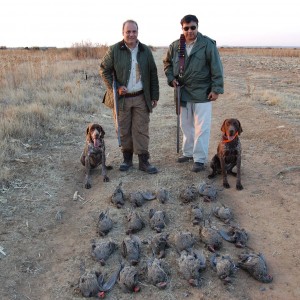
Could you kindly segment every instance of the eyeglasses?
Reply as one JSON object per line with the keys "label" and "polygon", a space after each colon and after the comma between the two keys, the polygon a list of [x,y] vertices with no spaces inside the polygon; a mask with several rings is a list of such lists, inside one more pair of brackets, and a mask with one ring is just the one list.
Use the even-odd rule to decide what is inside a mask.
{"label": "eyeglasses", "polygon": [[183,29],[184,31],[188,31],[189,29],[194,30],[197,28],[197,27],[193,25],[193,26],[188,27],[190,26],[183,27]]}

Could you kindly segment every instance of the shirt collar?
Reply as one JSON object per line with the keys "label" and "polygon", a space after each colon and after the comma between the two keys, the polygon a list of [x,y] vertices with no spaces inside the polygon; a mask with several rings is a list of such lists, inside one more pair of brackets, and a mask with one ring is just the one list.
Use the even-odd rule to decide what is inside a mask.
{"label": "shirt collar", "polygon": [[137,39],[137,43],[135,47],[133,48],[127,47],[129,46],[125,43],[127,42],[124,42],[125,46],[131,51],[133,51],[138,48],[139,44],[139,42]]}
{"label": "shirt collar", "polygon": [[189,47],[193,46],[196,42],[197,40],[197,36],[196,39],[192,41],[192,42],[188,44],[186,42],[186,46]]}

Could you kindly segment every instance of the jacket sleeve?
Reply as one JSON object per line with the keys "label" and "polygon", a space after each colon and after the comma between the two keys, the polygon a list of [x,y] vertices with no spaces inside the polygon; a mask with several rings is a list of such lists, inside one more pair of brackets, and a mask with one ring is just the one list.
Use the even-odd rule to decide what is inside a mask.
{"label": "jacket sleeve", "polygon": [[151,100],[159,100],[159,84],[157,71],[157,67],[152,53],[150,49],[149,53],[150,69],[150,92]]}
{"label": "jacket sleeve", "polygon": [[218,94],[223,94],[224,92],[224,83],[223,68],[222,64],[217,47],[215,43],[211,42],[211,47],[209,47],[208,55],[208,59],[210,66],[211,73],[212,87],[212,91]]}
{"label": "jacket sleeve", "polygon": [[100,69],[99,73],[103,80],[105,85],[106,85],[107,90],[111,90],[112,88],[112,81],[113,83],[112,73],[114,69],[113,54],[113,48],[111,45],[108,50],[104,56],[100,64]]}
{"label": "jacket sleeve", "polygon": [[163,61],[164,69],[165,74],[167,78],[167,82],[169,86],[172,86],[172,82],[175,78],[174,76],[174,72],[173,67],[174,69],[173,62],[173,44],[171,44],[168,49],[167,53]]}

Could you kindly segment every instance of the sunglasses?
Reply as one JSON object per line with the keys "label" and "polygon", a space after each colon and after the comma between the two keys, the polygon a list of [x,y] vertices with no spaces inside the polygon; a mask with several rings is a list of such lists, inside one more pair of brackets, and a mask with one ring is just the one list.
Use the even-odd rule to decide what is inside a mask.
{"label": "sunglasses", "polygon": [[188,31],[189,29],[194,30],[197,28],[197,27],[193,25],[193,26],[188,27],[190,26],[183,27],[183,29],[184,31]]}

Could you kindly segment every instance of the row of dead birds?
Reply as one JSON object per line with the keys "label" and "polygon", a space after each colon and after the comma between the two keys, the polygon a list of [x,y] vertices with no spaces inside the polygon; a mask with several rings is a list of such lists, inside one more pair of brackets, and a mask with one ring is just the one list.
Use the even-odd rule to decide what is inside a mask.
{"label": "row of dead birds", "polygon": [[[187,187],[183,188],[180,192],[179,199],[184,203],[188,203],[193,201],[199,196],[201,196],[205,202],[210,202],[216,200],[217,196],[217,189],[212,185],[207,184],[204,182],[197,187],[193,184]],[[133,207],[141,207],[145,203],[152,200],[157,199],[161,203],[165,203],[169,198],[169,192],[165,188],[161,188],[156,192],[154,193],[150,191],[138,191],[132,192],[129,196],[129,201]],[[124,206],[126,198],[124,192],[122,188],[122,183],[121,181],[114,191],[111,197],[111,201],[117,208],[121,208]]]}
{"label": "row of dead birds", "polygon": [[[149,224],[156,233],[149,241],[141,241],[136,234],[145,227],[145,223],[138,213],[131,209],[127,215],[127,222],[126,235],[120,246],[122,256],[127,260],[128,264],[120,261],[120,265],[105,283],[103,274],[93,271],[84,271],[79,280],[78,289],[84,297],[98,296],[102,298],[117,282],[124,292],[136,292],[140,290],[139,281],[145,276],[149,283],[159,288],[165,288],[170,278],[169,266],[164,259],[167,247],[174,246],[179,255],[177,260],[180,273],[192,286],[200,286],[202,272],[207,268],[207,262],[204,253],[194,248],[196,240],[192,233],[186,231],[178,232],[171,237],[162,231],[165,227],[167,222],[166,213],[161,210],[149,209]],[[242,252],[237,263],[228,255],[220,255],[217,251],[222,248],[223,239],[234,244],[239,248],[247,248],[248,235],[246,231],[236,226],[230,226],[229,231],[213,229],[205,220],[203,208],[193,203],[189,206],[192,225],[199,225],[199,238],[213,254],[210,259],[209,263],[223,283],[229,283],[236,270],[240,268],[246,270],[252,277],[261,282],[268,283],[272,281],[272,276],[268,273],[265,259],[261,253],[247,252]],[[118,245],[113,240],[92,240],[92,255],[102,266],[106,264],[106,260],[118,249]],[[193,185],[179,192],[183,203],[189,203],[196,199],[197,194],[206,197],[203,201],[212,201],[216,199],[216,190],[212,187],[201,184],[197,190]],[[130,202],[135,207],[142,206],[146,201],[157,199],[162,203],[167,202],[169,195],[165,189],[160,189],[157,193],[145,192],[135,192],[130,195]],[[97,226],[97,231],[100,236],[106,236],[114,226],[108,210],[99,214]],[[229,225],[233,219],[233,214],[230,208],[222,206],[217,206],[212,211],[213,215]],[[136,266],[140,263],[142,243],[149,244],[153,257],[147,261],[147,265],[139,270]],[[121,209],[125,202],[125,196],[120,184],[116,189],[111,198],[112,203]]]}

